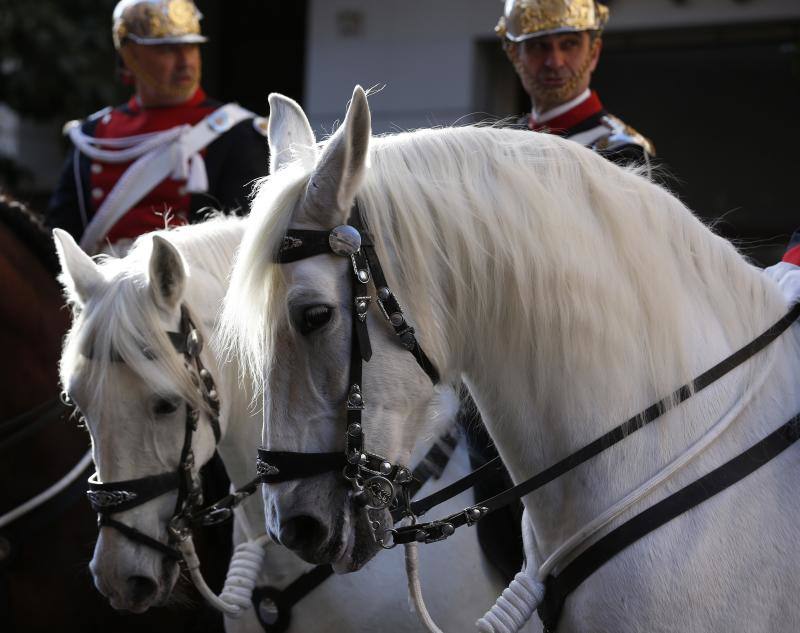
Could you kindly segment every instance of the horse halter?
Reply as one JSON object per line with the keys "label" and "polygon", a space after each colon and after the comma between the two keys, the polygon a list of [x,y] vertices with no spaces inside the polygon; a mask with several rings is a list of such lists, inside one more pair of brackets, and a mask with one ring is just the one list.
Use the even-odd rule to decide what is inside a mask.
{"label": "horse halter", "polygon": [[[412,473],[408,467],[394,463],[380,455],[365,451],[362,418],[365,402],[362,386],[362,364],[370,360],[372,353],[366,317],[373,298],[369,293],[369,283],[373,280],[376,291],[375,299],[381,313],[390,324],[402,347],[412,354],[434,385],[439,382],[439,374],[417,341],[414,330],[407,322],[398,301],[389,288],[369,234],[363,225],[356,202],[346,225],[341,225],[327,231],[289,229],[283,240],[276,259],[278,263],[290,263],[320,254],[330,254],[351,259],[353,313],[349,381],[350,386],[346,399],[347,423],[344,452],[310,453],[258,450],[257,471],[263,483],[276,483],[341,469],[344,477],[352,485],[355,501],[367,510],[382,510],[401,503],[403,514],[410,508]],[[383,546],[383,533],[378,521],[369,521],[376,541]]]}
{"label": "horse halter", "polygon": [[[229,515],[219,517],[218,508],[212,506],[211,512],[198,512],[203,502],[200,481],[191,474],[195,464],[192,442],[200,417],[200,408],[192,407],[187,401],[186,409],[184,441],[177,470],[131,480],[99,483],[96,472],[89,479],[89,489],[86,494],[93,509],[98,515],[98,527],[108,526],[116,529],[133,541],[153,548],[175,560],[180,560],[183,555],[172,544],[188,537],[192,525],[199,523],[208,525],[223,520]],[[191,375],[191,379],[207,408],[216,443],[220,441],[221,433],[219,421],[220,404],[213,379],[200,360],[203,340],[191,319],[186,306],[181,305],[180,332],[166,332],[176,351],[183,355],[185,364]],[[130,526],[111,518],[111,515],[134,508],[175,489],[179,491],[175,509],[169,523],[170,544],[166,544]]]}

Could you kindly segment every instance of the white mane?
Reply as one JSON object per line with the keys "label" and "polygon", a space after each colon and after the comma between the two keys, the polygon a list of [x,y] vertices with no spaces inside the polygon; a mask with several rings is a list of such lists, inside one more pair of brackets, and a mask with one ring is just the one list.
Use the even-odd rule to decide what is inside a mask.
{"label": "white mane", "polygon": [[[83,307],[72,297],[67,296],[76,311],[73,324],[66,337],[60,367],[61,384],[66,385],[77,364],[90,357],[88,384],[93,385],[92,398],[95,403],[103,399],[105,380],[111,363],[122,362],[143,378],[157,391],[165,392],[168,385],[177,388],[182,397],[196,406],[203,406],[179,357],[175,355],[145,354],[144,349],[156,350],[171,349],[171,344],[165,332],[149,288],[149,264],[153,235],[163,235],[177,248],[184,260],[188,276],[202,277],[206,293],[221,298],[224,294],[233,254],[241,240],[244,224],[240,218],[216,218],[200,224],[147,234],[137,239],[125,258],[101,257],[97,262],[105,281],[104,292],[97,292]],[[196,321],[202,315],[193,315]]]}
{"label": "white mane", "polygon": [[[649,386],[648,399],[657,400],[691,378],[698,360],[679,342],[684,332],[710,331],[733,349],[744,344],[770,324],[786,305],[775,287],[744,261],[731,244],[713,234],[667,191],[631,170],[622,169],[577,144],[553,136],[513,130],[467,127],[419,131],[377,138],[370,143],[370,167],[357,197],[362,214],[373,234],[388,277],[429,355],[448,381],[458,380],[451,368],[465,364],[495,368],[512,356],[536,378],[534,384],[519,384],[548,412],[580,417],[590,408],[616,411],[615,401],[629,408],[630,396],[618,387],[643,379]],[[227,342],[236,347],[254,376],[264,378],[264,361],[270,359],[271,321],[267,309],[284,310],[280,267],[271,263],[310,175],[296,163],[263,181],[254,200],[251,221],[232,279],[223,325]],[[490,352],[494,359],[470,358],[473,339],[502,331],[503,344]],[[700,305],[709,321],[698,323],[687,308]],[[561,401],[566,384],[575,392],[566,411]],[[631,394],[641,392],[640,384],[630,386]],[[705,367],[721,359],[702,359]]]}

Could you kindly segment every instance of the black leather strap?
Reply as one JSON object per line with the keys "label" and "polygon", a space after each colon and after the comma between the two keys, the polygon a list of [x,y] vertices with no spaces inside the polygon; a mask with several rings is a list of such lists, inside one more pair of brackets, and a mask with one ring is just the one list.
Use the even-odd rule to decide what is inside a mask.
{"label": "black leather strap", "polygon": [[313,256],[323,254],[328,254],[332,253],[329,242],[329,231],[291,229],[284,238],[280,248],[276,259],[277,263],[289,263],[297,261]]}
{"label": "black leather strap", "polygon": [[173,471],[132,480],[103,483],[98,482],[96,473],[89,478],[87,496],[94,511],[102,514],[119,513],[138,506],[163,494],[179,488],[180,480],[177,472]]}
{"label": "black leather strap", "polygon": [[546,579],[546,593],[538,612],[547,632],[555,631],[566,597],[586,579],[615,555],[644,536],[751,474],[800,439],[800,415],[797,415],[765,438],[734,458],[629,520],[596,542],[565,567],[561,573]]}
{"label": "black leather strap", "polygon": [[345,465],[345,459],[342,451],[326,453],[305,453],[282,451],[270,451],[259,448],[258,454],[257,468],[261,476],[261,482],[270,484],[310,477],[333,470],[341,470]]}
{"label": "black leather strap", "polygon": [[[414,329],[407,323],[399,302],[390,290],[372,241],[369,237],[363,238],[370,235],[363,223],[357,201],[351,213],[349,224],[356,228],[362,236],[362,251],[366,257],[379,300],[402,346],[413,355],[418,364],[435,385],[440,381],[439,373],[417,341]],[[399,319],[395,321],[392,315],[399,315]]]}

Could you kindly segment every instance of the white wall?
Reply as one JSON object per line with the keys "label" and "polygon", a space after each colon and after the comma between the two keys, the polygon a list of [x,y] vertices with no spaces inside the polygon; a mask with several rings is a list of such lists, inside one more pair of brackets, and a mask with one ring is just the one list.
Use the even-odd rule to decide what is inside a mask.
{"label": "white wall", "polygon": [[[354,85],[358,83],[366,87],[386,84],[386,89],[370,100],[373,117],[373,129],[378,132],[453,123],[473,110],[475,41],[493,38],[493,29],[502,10],[501,0],[310,0],[306,63],[305,106],[316,132],[326,134],[343,114]],[[746,2],[731,0],[693,0],[681,5],[672,0],[614,0],[608,31],[800,18],[800,0],[750,0]],[[349,12],[361,15],[360,30],[350,36],[342,33],[341,16]]]}

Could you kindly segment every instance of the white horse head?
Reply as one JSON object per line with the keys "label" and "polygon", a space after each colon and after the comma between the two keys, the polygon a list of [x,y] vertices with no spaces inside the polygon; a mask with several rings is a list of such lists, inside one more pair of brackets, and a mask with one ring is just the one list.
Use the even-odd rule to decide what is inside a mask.
{"label": "white horse head", "polygon": [[[365,94],[357,88],[343,126],[325,145],[314,167],[302,160],[287,164],[263,184],[253,206],[252,229],[242,246],[226,300],[225,327],[252,371],[266,385],[264,441],[269,449],[306,452],[341,450],[352,313],[347,261],[326,254],[276,266],[282,236],[290,229],[329,229],[345,223],[355,198],[391,287],[417,333],[421,345],[447,384],[463,376],[515,481],[526,479],[673,391],[754,338],[781,316],[787,306],[776,286],[747,264],[731,245],[709,231],[677,199],[632,169],[621,169],[575,143],[527,131],[466,127],[371,138]],[[743,411],[708,452],[677,473],[672,482],[689,483],[712,464],[736,455],[764,430],[774,428],[800,409],[800,393],[789,383],[798,366],[796,341],[788,354],[773,347],[624,442],[524,499],[537,543],[526,551],[531,565],[552,554],[568,539],[693,447],[727,411]],[[723,629],[749,610],[782,603],[759,595],[740,600],[750,583],[735,559],[743,548],[724,546],[731,526],[719,518],[736,514],[737,502],[717,497],[692,512],[692,521],[711,536],[703,543],[709,557],[683,556],[693,589],[681,590],[677,573],[649,570],[635,558],[654,543],[662,555],[683,551],[680,530],[665,530],[625,552],[576,594],[570,621],[595,630],[648,630],[670,622],[703,621],[707,630]],[[342,480],[330,477],[273,486],[265,493],[270,524],[310,559],[335,560],[341,569],[354,569],[374,550],[355,516]],[[406,459],[423,427],[419,414],[434,394],[426,377],[375,318],[371,324],[374,360],[365,366],[365,435],[368,448],[399,462]],[[783,553],[800,509],[784,484],[759,483],[754,477],[748,502],[769,513],[771,507],[792,508],[785,516],[773,513],[768,541]],[[711,585],[738,605],[723,616],[703,614],[683,599]],[[772,555],[771,586],[784,586],[791,563]],[[644,581],[654,573],[669,575],[627,592],[631,569]],[[272,125],[302,116],[297,107],[278,107]],[[766,531],[752,523],[748,543],[754,553],[767,551],[758,540]],[[615,611],[602,609],[615,601],[624,585],[627,602]],[[760,389],[766,370],[774,363],[772,390]],[[758,415],[759,403],[773,414],[771,424]],[[663,498],[669,490],[662,485],[648,494]]]}
{"label": "white horse head", "polygon": [[[349,278],[350,260],[323,255],[274,269],[259,299],[276,306],[269,316],[275,321],[263,322],[251,330],[256,341],[264,341],[261,324],[271,329],[265,350],[272,362],[263,368],[259,361],[249,364],[255,376],[265,375],[263,444],[267,449],[298,452],[332,452],[344,449],[345,412],[342,406],[350,386],[348,380],[351,351],[352,298]],[[265,252],[279,244],[287,226],[310,229],[327,229],[345,223],[367,167],[370,133],[370,116],[364,92],[358,88],[343,125],[317,157],[316,142],[301,108],[287,98],[271,95],[270,146],[274,172],[269,180],[287,183],[289,194],[274,202],[281,212],[272,219],[279,224],[269,230],[275,242]],[[365,515],[353,503],[338,471],[264,488],[268,529],[284,544],[312,563],[333,563],[341,570],[353,570],[364,564],[379,548],[367,527]],[[399,346],[390,327],[374,314],[367,317],[374,349],[363,384],[368,414],[365,419],[366,449],[400,463],[408,463],[416,441],[433,435],[448,416],[437,414],[444,405],[427,376],[418,369],[413,357]],[[249,321],[228,312],[228,325],[248,327]],[[264,199],[272,188],[265,186],[258,205],[272,204]],[[239,282],[249,274],[241,267],[237,273]],[[403,389],[393,388],[402,379]]]}
{"label": "white horse head", "polygon": [[[224,292],[228,266],[222,263],[234,249],[236,229],[228,229],[223,238],[214,237],[211,225],[196,245],[206,259],[206,264],[190,266],[171,240],[180,244],[181,231],[142,237],[124,259],[104,258],[97,262],[86,255],[66,232],[55,230],[56,244],[63,271],[61,279],[74,310],[74,322],[66,340],[60,368],[63,387],[81,411],[92,439],[93,456],[99,482],[122,482],[178,470],[186,429],[187,407],[200,411],[200,420],[191,442],[194,455],[193,478],[213,454],[216,444],[208,407],[200,395],[182,355],[176,350],[167,333],[180,331],[181,306],[188,303],[197,311],[191,315],[202,337],[209,336],[218,303]],[[179,574],[178,563],[151,547],[133,541],[116,529],[102,526],[90,567],[97,587],[116,608],[140,612],[168,598]],[[177,489],[115,515],[115,519],[165,544],[169,541],[168,524],[176,505]],[[209,352],[200,355],[211,375],[219,379],[220,369]],[[221,417],[223,435],[227,411]]]}

